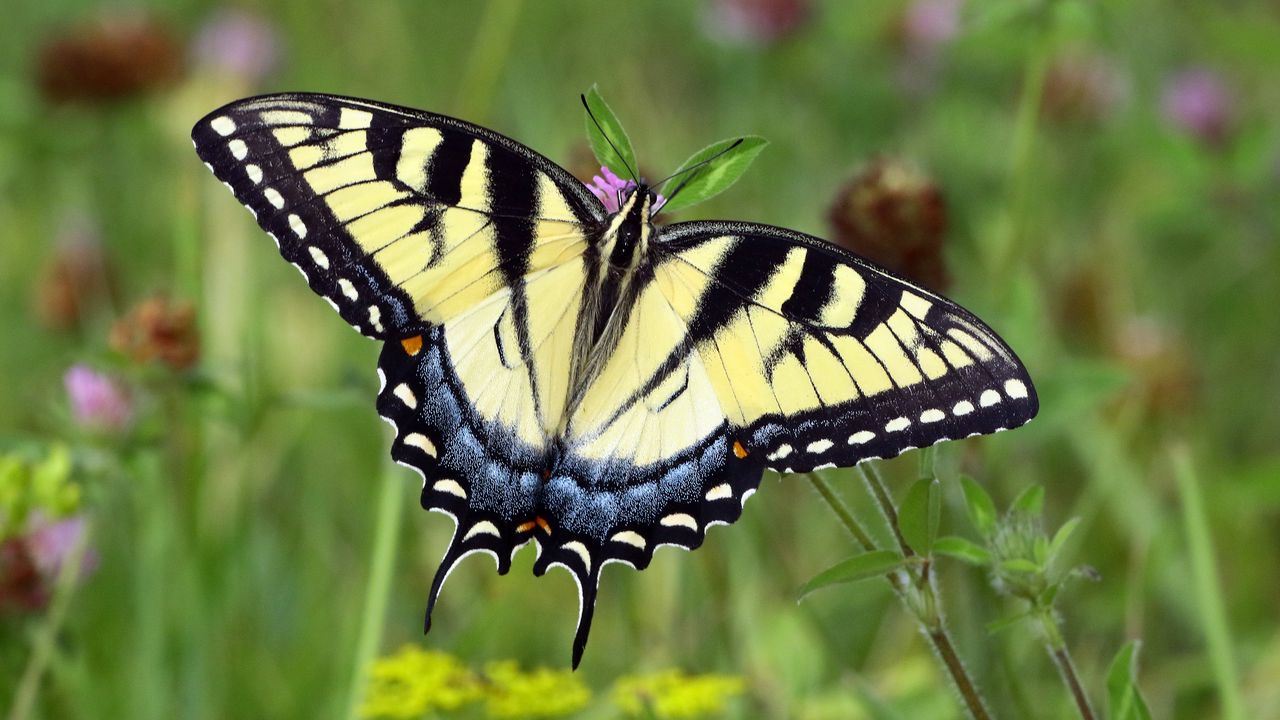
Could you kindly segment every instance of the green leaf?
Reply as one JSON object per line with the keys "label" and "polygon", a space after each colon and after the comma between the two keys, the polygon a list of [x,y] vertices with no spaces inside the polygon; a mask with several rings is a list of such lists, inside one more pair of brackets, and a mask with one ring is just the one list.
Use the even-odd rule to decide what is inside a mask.
{"label": "green leaf", "polygon": [[935,540],[940,513],[939,493],[937,491],[937,481],[931,478],[923,478],[912,484],[900,506],[898,516],[899,529],[908,546],[922,555],[930,555]]}
{"label": "green leaf", "polygon": [[1045,608],[1052,608],[1060,591],[1065,583],[1062,582],[1050,583],[1037,597],[1037,606]]}
{"label": "green leaf", "polygon": [[[594,84],[584,96],[590,112],[585,118],[588,138],[594,154],[601,165],[607,167],[620,177],[628,180],[637,165],[634,150],[622,124],[598,91]],[[599,128],[592,119],[592,114],[599,124]]]}
{"label": "green leaf", "polygon": [[1041,571],[1041,567],[1031,560],[1020,558],[1012,558],[1000,562],[999,565],[1000,570],[1010,573],[1037,573]]}
{"label": "green leaf", "polygon": [[802,599],[814,591],[835,584],[854,582],[885,575],[911,562],[895,552],[887,550],[874,550],[851,557],[821,572],[803,585],[800,590],[798,599]]}
{"label": "green leaf", "polygon": [[994,503],[985,489],[969,476],[963,474],[960,479],[965,498],[969,516],[976,529],[985,538],[989,538],[994,533],[997,515]]}
{"label": "green leaf", "polygon": [[936,540],[933,547],[934,553],[948,556],[978,566],[985,566],[991,563],[991,555],[987,549],[967,539],[956,536],[945,536]]}
{"label": "green leaf", "polygon": [[[726,190],[741,178],[756,157],[769,142],[757,135],[723,140],[709,145],[695,153],[681,164],[675,174],[675,189],[662,210],[673,211],[685,208],[706,200]],[[721,153],[718,158],[699,169],[682,176],[682,172]]]}
{"label": "green leaf", "polygon": [[1013,502],[1011,506],[1012,511],[1019,512],[1028,515],[1038,516],[1042,513],[1044,502],[1044,490],[1042,486],[1038,485],[1031,485],[1022,491]]}
{"label": "green leaf", "polygon": [[1082,518],[1076,517],[1070,519],[1059,528],[1050,542],[1047,555],[1048,555],[1047,561],[1052,562],[1060,553],[1074,531],[1080,524]]}
{"label": "green leaf", "polygon": [[1108,719],[1113,720],[1150,720],[1152,716],[1138,687],[1136,679],[1138,654],[1140,649],[1140,641],[1134,640],[1122,647],[1113,660],[1108,670],[1106,683],[1108,696]]}
{"label": "green leaf", "polygon": [[985,626],[988,633],[993,635],[1010,628],[1020,623],[1031,615],[1030,610],[1001,618],[990,622]]}

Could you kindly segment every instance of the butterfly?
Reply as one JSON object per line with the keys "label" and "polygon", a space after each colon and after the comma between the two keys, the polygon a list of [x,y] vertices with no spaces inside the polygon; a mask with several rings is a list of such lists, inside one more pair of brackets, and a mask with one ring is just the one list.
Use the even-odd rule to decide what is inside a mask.
{"label": "butterfly", "polygon": [[612,213],[585,185],[551,160],[496,132],[449,117],[367,100],[293,92],[239,100],[214,111],[193,126],[196,152],[278,245],[280,252],[358,332],[381,342],[377,411],[396,429],[390,455],[422,475],[421,505],[455,520],[455,531],[431,586],[425,625],[450,571],[470,553],[488,552],[504,575],[521,546],[536,543],[535,575],[563,566],[578,584],[580,603],[572,666],[579,665],[592,621],[601,571],[610,562],[645,569],[661,545],[697,549],[711,526],[735,522],[768,468],[788,474],[848,466],[931,444],[1021,426],[1038,412],[1035,390],[1020,360],[989,327],[957,304],[822,240],[778,227],[741,222],[701,221],[659,225],[653,219],[657,195],[642,182],[627,190]]}

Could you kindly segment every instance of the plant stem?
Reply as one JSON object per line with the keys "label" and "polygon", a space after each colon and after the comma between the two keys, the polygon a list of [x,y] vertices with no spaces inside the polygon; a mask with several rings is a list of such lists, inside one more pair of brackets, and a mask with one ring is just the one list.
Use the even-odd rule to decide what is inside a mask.
{"label": "plant stem", "polygon": [[805,476],[827,503],[846,529],[852,534],[864,551],[871,551],[876,549],[875,543],[854,517],[843,501],[835,492],[828,481],[816,472],[805,473]]}
{"label": "plant stem", "polygon": [[905,557],[910,557],[915,554],[906,542],[900,531],[897,511],[890,494],[878,471],[874,467],[869,470],[864,469],[865,465],[859,465],[854,469],[860,473],[876,500],[895,537],[896,541]]}
{"label": "plant stem", "polygon": [[57,636],[63,624],[79,576],[83,558],[86,552],[92,527],[87,520],[80,539],[62,562],[56,581],[48,615],[34,640],[32,652],[19,682],[9,714],[9,720],[25,720],[31,716],[45,671],[55,651]]}
{"label": "plant stem", "polygon": [[970,677],[951,640],[944,626],[940,624],[937,628],[926,633],[943,662],[966,706],[974,720],[990,720],[991,716],[983,698]]}
{"label": "plant stem", "polygon": [[1069,688],[1082,720],[1095,720],[1095,715],[1088,698],[1081,684],[1068,650],[1065,645],[1058,648],[1049,648],[1051,656],[1063,680]]}
{"label": "plant stem", "polygon": [[1095,720],[1096,716],[1081,683],[1073,662],[1056,620],[1052,607],[1037,606],[1036,611],[1044,637],[1046,650],[1055,664],[1063,681],[1071,695],[1082,720]]}
{"label": "plant stem", "polygon": [[1190,555],[1192,583],[1204,628],[1209,656],[1221,698],[1223,717],[1227,720],[1242,720],[1246,717],[1239,689],[1239,674],[1235,663],[1230,631],[1226,616],[1220,582],[1218,578],[1208,519],[1201,490],[1189,452],[1185,446],[1177,445],[1171,451],[1175,477],[1182,502],[1184,526]]}
{"label": "plant stem", "polygon": [[[929,613],[928,619],[909,601],[908,594],[912,588],[898,571],[885,576],[897,596],[914,614],[953,682],[965,706],[974,720],[990,720],[992,716],[952,643],[940,614],[935,611]],[[803,474],[828,504],[842,524],[855,538],[865,551],[876,550],[875,544],[825,478],[817,473],[811,472]],[[932,583],[924,582],[919,585],[928,596],[927,606],[934,609],[937,605]],[[896,510],[885,492],[888,509],[896,515]]]}
{"label": "plant stem", "polygon": [[390,462],[385,462],[381,474],[374,542],[370,559],[370,570],[361,623],[353,661],[346,718],[358,718],[367,684],[367,670],[376,652],[382,633],[399,528],[404,494],[403,479]]}

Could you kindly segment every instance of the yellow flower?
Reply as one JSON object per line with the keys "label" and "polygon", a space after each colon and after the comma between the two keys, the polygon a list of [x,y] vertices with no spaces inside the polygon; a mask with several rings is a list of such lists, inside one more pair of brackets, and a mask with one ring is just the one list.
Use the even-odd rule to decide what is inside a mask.
{"label": "yellow flower", "polygon": [[490,718],[543,718],[562,717],[575,713],[587,705],[591,697],[591,692],[571,671],[561,670],[538,669],[528,672],[522,672],[515,661],[502,661],[488,664],[485,669],[485,676],[488,681],[486,711]]}
{"label": "yellow flower", "polygon": [[625,676],[619,679],[613,689],[613,700],[630,716],[643,716],[648,712],[659,718],[674,719],[706,717],[724,712],[728,699],[743,692],[745,683],[739,677],[713,674],[701,675],[687,675],[677,668],[649,674]]}
{"label": "yellow flower", "polygon": [[445,653],[430,651],[406,644],[396,654],[377,660],[372,667],[370,681],[361,714],[364,718],[418,718],[433,710],[452,710],[481,698],[483,691],[480,680],[458,659]]}

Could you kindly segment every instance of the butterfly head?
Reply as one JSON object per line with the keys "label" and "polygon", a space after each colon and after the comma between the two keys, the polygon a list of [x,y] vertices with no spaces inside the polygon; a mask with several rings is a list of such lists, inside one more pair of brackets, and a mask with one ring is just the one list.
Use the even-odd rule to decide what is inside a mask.
{"label": "butterfly head", "polygon": [[628,269],[635,267],[646,252],[652,226],[651,216],[660,197],[642,182],[627,190],[620,203],[618,212],[613,215],[603,237],[603,250],[614,267]]}

